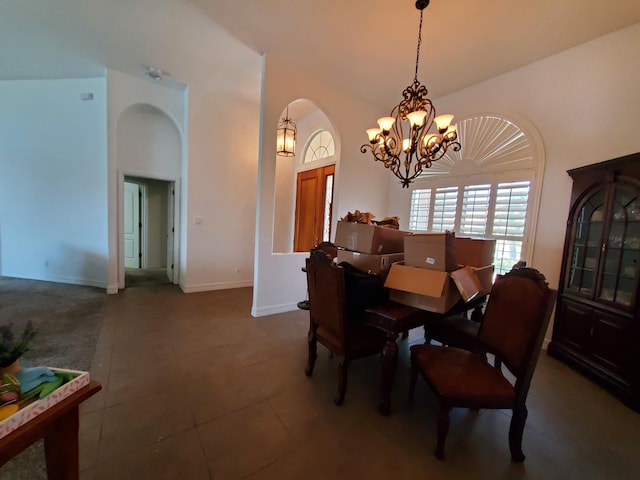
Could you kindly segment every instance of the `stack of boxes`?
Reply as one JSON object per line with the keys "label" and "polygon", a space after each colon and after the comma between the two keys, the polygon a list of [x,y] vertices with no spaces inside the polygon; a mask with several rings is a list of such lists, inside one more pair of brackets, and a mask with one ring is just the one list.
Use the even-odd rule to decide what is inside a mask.
{"label": "stack of boxes", "polygon": [[392,228],[354,222],[338,221],[334,244],[339,248],[336,263],[346,262],[363,271],[380,275],[384,281],[392,264],[403,261],[404,257],[404,237],[410,233]]}
{"label": "stack of boxes", "polygon": [[389,288],[389,298],[394,301],[426,310],[441,313],[446,312],[461,299],[467,302],[490,292],[493,281],[493,259],[496,240],[489,239],[457,237],[449,233],[435,233],[433,234],[418,234],[404,236],[404,264],[392,264],[384,285]]}

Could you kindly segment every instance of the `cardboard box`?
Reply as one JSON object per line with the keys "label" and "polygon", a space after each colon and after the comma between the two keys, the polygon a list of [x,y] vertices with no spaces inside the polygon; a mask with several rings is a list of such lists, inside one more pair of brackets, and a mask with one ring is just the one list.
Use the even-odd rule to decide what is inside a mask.
{"label": "cardboard box", "polygon": [[389,288],[389,296],[390,300],[407,305],[434,312],[443,313],[449,310],[461,297],[455,285],[448,272],[432,270],[399,264],[393,264],[385,281],[385,287]]}
{"label": "cardboard box", "polygon": [[450,273],[453,280],[464,301],[468,302],[479,296],[489,294],[492,288],[494,267],[493,264],[479,268],[470,266],[466,266]]}
{"label": "cardboard box", "polygon": [[89,372],[51,368],[49,370],[67,372],[73,374],[74,378],[69,382],[62,385],[46,397],[35,401],[22,408],[12,415],[0,422],[0,438],[2,438],[23,425],[83,387],[89,384]]}
{"label": "cardboard box", "polygon": [[404,240],[405,265],[420,268],[446,272],[450,272],[458,269],[458,263],[455,251],[454,235],[450,233],[426,233],[406,236]]}
{"label": "cardboard box", "polygon": [[[389,298],[393,301],[425,310],[440,313],[444,313],[451,309],[461,298],[471,300],[478,296],[490,293],[493,280],[493,265],[478,268],[470,267],[461,269],[453,273],[431,270],[394,263],[391,267],[384,285],[389,288]],[[458,278],[458,282],[454,281],[454,276]]]}
{"label": "cardboard box", "polygon": [[340,249],[339,248],[337,258],[337,263],[346,262],[363,271],[378,274],[384,281],[392,264],[398,262],[402,262],[404,258],[404,253],[396,253],[380,255],[369,254]]}
{"label": "cardboard box", "polygon": [[481,267],[493,264],[496,244],[496,240],[476,237],[455,237],[455,248],[457,261],[461,265],[476,267]]}
{"label": "cardboard box", "polygon": [[450,273],[450,275],[454,282],[464,301],[467,302],[476,298],[480,293],[482,286],[472,267],[467,266]]}
{"label": "cardboard box", "polygon": [[494,279],[494,265],[487,265],[483,267],[472,267],[476,275],[480,282],[481,288],[480,295],[485,295],[490,293],[493,285]]}
{"label": "cardboard box", "polygon": [[370,224],[364,224],[352,222],[338,221],[336,228],[336,233],[334,242],[336,246],[349,250],[363,253],[380,255],[391,253],[400,253],[404,251],[404,237],[411,233],[387,227],[382,227]]}

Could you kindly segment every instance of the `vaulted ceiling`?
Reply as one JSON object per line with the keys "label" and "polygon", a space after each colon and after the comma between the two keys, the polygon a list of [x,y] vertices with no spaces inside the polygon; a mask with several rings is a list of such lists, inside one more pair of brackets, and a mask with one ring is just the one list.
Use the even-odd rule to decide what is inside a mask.
{"label": "vaulted ceiling", "polygon": [[[221,26],[256,52],[278,55],[292,64],[385,108],[399,99],[400,91],[413,80],[419,16],[412,0],[87,0],[0,0],[0,79],[50,78],[98,76],[106,66],[136,76],[144,75],[144,66],[153,65],[171,73],[170,81],[177,85],[189,82],[193,75],[206,74],[211,56],[225,54],[216,46],[216,24]],[[640,2],[625,0],[543,0],[514,2],[510,0],[432,0],[425,11],[419,78],[429,88],[432,99],[453,92],[640,21]]]}

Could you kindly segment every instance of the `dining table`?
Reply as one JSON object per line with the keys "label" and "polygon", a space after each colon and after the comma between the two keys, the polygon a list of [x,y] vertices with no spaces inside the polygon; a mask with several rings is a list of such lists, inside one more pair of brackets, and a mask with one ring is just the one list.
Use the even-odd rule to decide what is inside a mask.
{"label": "dining table", "polygon": [[391,414],[391,394],[398,363],[398,337],[402,334],[406,334],[409,330],[420,327],[428,328],[429,324],[450,316],[470,313],[472,319],[479,319],[482,314],[482,309],[486,304],[487,295],[475,297],[468,302],[460,301],[455,304],[447,312],[436,312],[422,309],[390,300],[384,301],[365,309],[363,313],[363,323],[386,332],[386,341],[381,354],[381,391],[378,406],[378,413],[387,416]]}

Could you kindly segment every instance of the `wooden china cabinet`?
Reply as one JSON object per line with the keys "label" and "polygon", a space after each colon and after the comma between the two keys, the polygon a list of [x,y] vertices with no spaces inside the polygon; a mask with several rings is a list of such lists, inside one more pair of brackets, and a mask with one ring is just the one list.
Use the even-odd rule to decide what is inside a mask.
{"label": "wooden china cabinet", "polygon": [[548,348],[549,354],[566,362],[584,373],[619,397],[634,410],[640,411],[640,306],[638,300],[640,271],[638,264],[640,249],[640,152],[628,156],[567,171],[573,180],[570,211],[568,219],[552,340]]}

